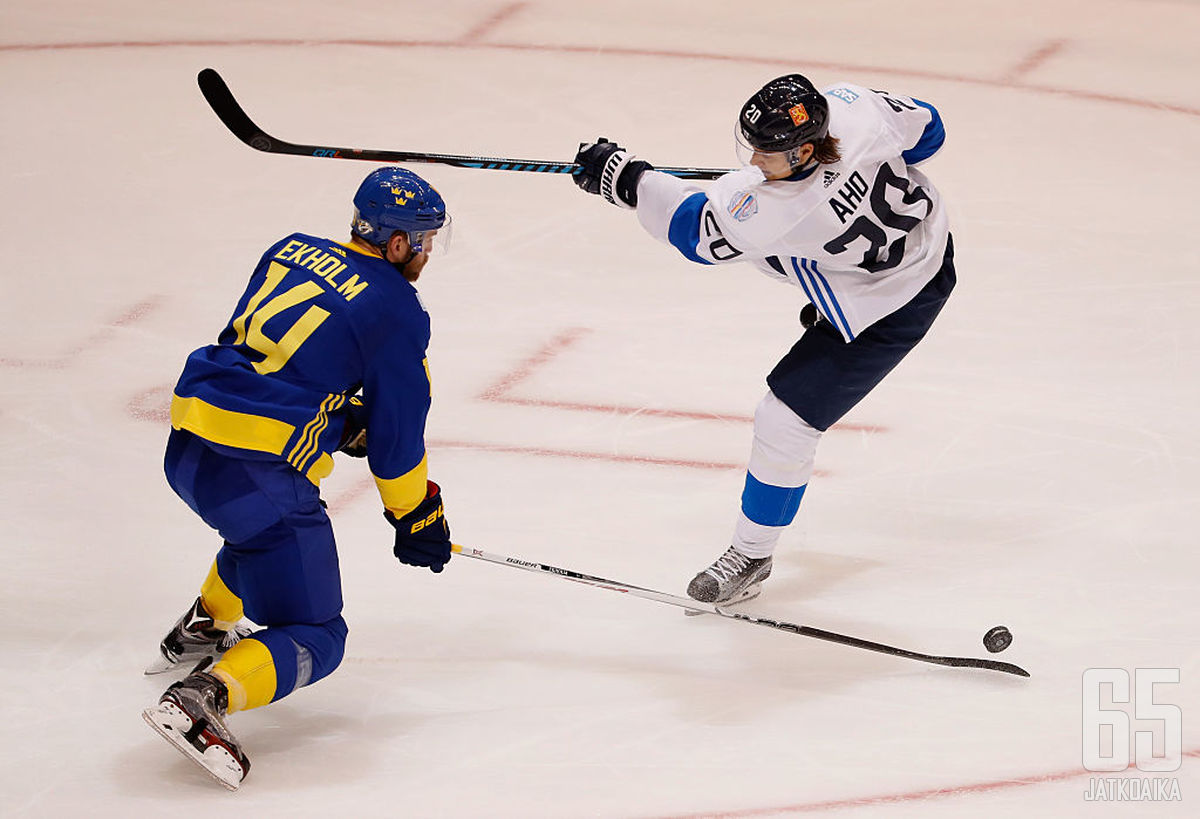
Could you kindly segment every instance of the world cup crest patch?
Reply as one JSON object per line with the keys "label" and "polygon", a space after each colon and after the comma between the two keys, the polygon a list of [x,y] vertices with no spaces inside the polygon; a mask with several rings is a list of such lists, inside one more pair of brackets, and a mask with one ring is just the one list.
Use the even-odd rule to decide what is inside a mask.
{"label": "world cup crest patch", "polygon": [[796,104],[789,110],[789,114],[795,126],[799,126],[810,119],[805,107],[801,104]]}
{"label": "world cup crest patch", "polygon": [[745,191],[739,191],[733,196],[727,209],[730,214],[739,222],[746,221],[755,215],[758,211],[758,205],[756,197],[752,193]]}

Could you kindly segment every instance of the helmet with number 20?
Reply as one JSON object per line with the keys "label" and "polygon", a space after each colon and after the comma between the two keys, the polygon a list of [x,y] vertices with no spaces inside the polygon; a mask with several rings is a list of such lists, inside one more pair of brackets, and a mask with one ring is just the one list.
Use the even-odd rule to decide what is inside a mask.
{"label": "helmet with number 20", "polygon": [[786,153],[792,168],[796,166],[796,153],[806,144],[818,145],[829,133],[829,107],[826,99],[807,78],[799,74],[790,74],[775,79],[765,85],[744,104],[740,112],[736,131],[738,154],[744,163],[749,164],[749,157],[755,153],[768,154]]}

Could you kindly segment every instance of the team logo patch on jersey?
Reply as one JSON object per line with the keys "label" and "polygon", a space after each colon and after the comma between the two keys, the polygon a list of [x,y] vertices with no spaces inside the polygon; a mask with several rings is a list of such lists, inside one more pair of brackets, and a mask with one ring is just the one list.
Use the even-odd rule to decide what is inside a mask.
{"label": "team logo patch on jersey", "polygon": [[758,210],[757,198],[752,194],[746,191],[740,191],[735,193],[728,206],[728,212],[739,222],[748,220],[756,214]]}
{"label": "team logo patch on jersey", "polygon": [[830,96],[841,100],[847,103],[852,103],[857,100],[859,95],[850,89],[842,88],[836,88],[825,92],[827,96]]}
{"label": "team logo patch on jersey", "polygon": [[802,104],[797,104],[789,109],[789,114],[795,126],[798,126],[809,120],[809,116],[805,108]]}

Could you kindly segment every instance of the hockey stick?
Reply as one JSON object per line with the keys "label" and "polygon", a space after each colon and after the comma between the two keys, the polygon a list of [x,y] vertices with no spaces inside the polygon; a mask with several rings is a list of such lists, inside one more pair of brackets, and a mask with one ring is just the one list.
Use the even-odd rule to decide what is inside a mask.
{"label": "hockey stick", "polygon": [[489,553],[470,547],[454,544],[451,550],[456,554],[537,573],[558,576],[569,580],[683,608],[762,626],[839,644],[938,665],[996,671],[1024,677],[1031,676],[1027,671],[1010,663],[993,660],[929,655],[816,628],[734,612],[718,606],[649,589],[553,566]]}
{"label": "hockey stick", "polygon": [[[229,130],[239,139],[254,149],[268,153],[360,160],[384,163],[435,163],[464,168],[566,174],[575,174],[581,169],[578,164],[549,161],[400,151],[345,148],[290,143],[270,136],[249,118],[217,71],[207,68],[199,72],[197,79],[201,91],[212,109]],[[714,179],[730,171],[726,169],[656,167],[655,170],[685,179]]]}

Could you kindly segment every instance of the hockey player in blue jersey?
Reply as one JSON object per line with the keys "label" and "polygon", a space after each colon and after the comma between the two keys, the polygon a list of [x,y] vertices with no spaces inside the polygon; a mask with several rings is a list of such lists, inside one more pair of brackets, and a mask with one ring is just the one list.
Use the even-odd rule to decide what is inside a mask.
{"label": "hockey player in blue jersey", "polygon": [[[342,659],[346,636],[338,561],[332,528],[319,494],[319,483],[332,469],[335,450],[366,458],[395,533],[394,552],[399,561],[440,572],[452,553],[439,487],[427,478],[424,430],[431,399],[426,350],[430,335],[430,320],[414,286],[434,248],[448,246],[450,221],[442,196],[417,174],[391,166],[371,172],[356,190],[350,240],[338,242],[297,233],[280,240],[264,253],[218,342],[190,354],[174,391],[165,466],[169,486],[224,540],[198,597],[161,642],[161,659],[147,674],[201,660],[189,677],[169,687],[144,717],[151,726],[230,789],[238,787],[249,768],[249,761],[225,723],[226,714],[271,703],[332,673]],[[262,628],[253,632],[241,625],[244,616]]]}
{"label": "hockey player in blue jersey", "polygon": [[955,285],[952,244],[941,196],[916,165],[930,158],[944,143],[943,122],[934,107],[920,100],[842,82],[818,91],[806,77],[794,73],[769,82],[742,105],[735,134],[743,168],[716,179],[706,191],[660,171],[605,139],[581,146],[575,161],[583,168],[574,178],[579,187],[623,208],[636,208],[638,220],[652,236],[675,247],[685,258],[704,265],[746,261],[774,279],[802,288],[809,304],[800,312],[805,331],[767,377],[768,391],[755,411],[753,443],[731,547],[691,580],[687,593],[700,601],[730,604],[753,598],[770,573],[777,540],[796,514],[812,472],[818,439],[878,384],[925,335]]}

